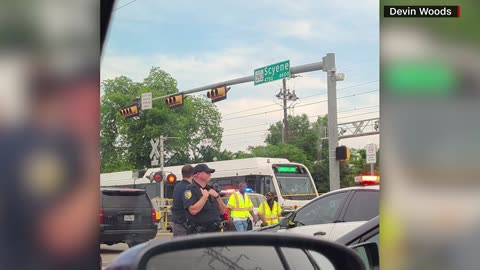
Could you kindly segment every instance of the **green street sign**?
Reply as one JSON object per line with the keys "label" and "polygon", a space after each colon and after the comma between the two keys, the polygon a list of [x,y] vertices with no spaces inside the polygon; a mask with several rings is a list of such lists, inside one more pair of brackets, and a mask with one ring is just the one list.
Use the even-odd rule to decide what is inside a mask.
{"label": "green street sign", "polygon": [[291,61],[288,60],[281,62],[260,68],[254,70],[254,85],[257,85],[289,77],[290,75],[290,62]]}

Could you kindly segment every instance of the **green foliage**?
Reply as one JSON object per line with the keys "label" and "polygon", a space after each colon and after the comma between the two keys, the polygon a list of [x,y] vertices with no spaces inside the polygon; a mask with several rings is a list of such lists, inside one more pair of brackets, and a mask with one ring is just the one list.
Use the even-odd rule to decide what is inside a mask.
{"label": "green foliage", "polygon": [[[328,147],[328,140],[320,140],[328,131],[328,116],[318,117],[316,122],[311,123],[307,115],[303,114],[298,116],[288,116],[289,126],[288,145],[282,144],[282,133],[283,125],[282,121],[278,121],[270,126],[265,142],[267,146],[250,147],[249,149],[255,156],[276,157],[286,158],[293,162],[303,163],[308,167],[316,184],[318,191],[321,193],[329,191],[329,170]],[[365,149],[351,149],[351,161],[340,163],[340,182],[341,187],[348,187],[354,185],[354,177],[362,174],[366,174],[370,173],[370,165],[366,163],[366,158]],[[375,171],[378,173],[379,164],[377,162]]]}
{"label": "green foliage", "polygon": [[153,101],[153,109],[142,112],[139,119],[125,119],[120,116],[119,111],[121,107],[130,105],[136,97],[140,97],[142,93],[151,92],[154,97],[178,93],[176,80],[164,71],[157,67],[153,67],[148,76],[141,82],[134,82],[125,76],[103,81],[102,86],[104,93],[101,99],[101,173],[150,167],[150,153],[151,149],[150,140],[162,136],[178,138],[168,139],[165,144],[165,165],[169,166],[190,163],[212,159],[220,149],[222,132],[220,125],[221,116],[216,107],[204,98],[190,96],[185,98],[183,106],[173,110],[167,107],[163,99]]}
{"label": "green foliage", "polygon": [[[150,167],[150,140],[161,136],[174,137],[165,142],[165,165],[169,166],[193,163],[259,157],[286,158],[292,162],[304,163],[310,171],[320,193],[329,192],[329,173],[328,140],[321,139],[327,131],[328,121],[327,116],[319,117],[312,123],[307,115],[289,116],[289,127],[288,144],[282,144],[282,122],[278,121],[268,129],[269,133],[265,139],[266,146],[250,146],[247,151],[232,152],[227,150],[220,151],[222,131],[220,126],[221,116],[216,107],[205,98],[189,96],[185,98],[183,106],[172,110],[166,106],[163,99],[154,101],[152,110],[143,111],[138,119],[123,119],[119,113],[120,108],[132,104],[135,98],[146,92],[152,92],[154,97],[169,95],[178,92],[176,80],[158,67],[153,67],[144,82],[135,82],[124,76],[102,82],[103,95],[101,99],[101,173]],[[351,149],[351,161],[340,164],[341,187],[354,186],[354,176],[370,173],[370,165],[366,163],[365,149]],[[379,162],[374,169],[378,174]]]}
{"label": "green foliage", "polygon": [[256,157],[264,157],[281,158],[285,158],[292,161],[304,164],[308,166],[311,163],[304,151],[293,145],[278,144],[280,145],[273,145],[261,146],[249,147],[249,151]]}

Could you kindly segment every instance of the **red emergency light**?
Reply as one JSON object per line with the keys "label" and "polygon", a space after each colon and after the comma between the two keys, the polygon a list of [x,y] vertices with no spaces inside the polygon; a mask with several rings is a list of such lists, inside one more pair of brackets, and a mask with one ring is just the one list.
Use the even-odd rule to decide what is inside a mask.
{"label": "red emergency light", "polygon": [[380,180],[380,176],[370,175],[362,175],[364,176],[359,176],[355,177],[355,182],[359,185],[364,185],[362,186],[369,185],[379,185]]}

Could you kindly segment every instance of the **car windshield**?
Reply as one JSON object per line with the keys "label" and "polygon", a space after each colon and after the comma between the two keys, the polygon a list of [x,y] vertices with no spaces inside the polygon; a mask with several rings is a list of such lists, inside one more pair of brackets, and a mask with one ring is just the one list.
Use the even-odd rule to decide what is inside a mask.
{"label": "car windshield", "polygon": [[150,201],[145,193],[110,193],[104,192],[103,197],[103,208],[120,208],[124,207],[137,208],[150,208]]}
{"label": "car windshield", "polygon": [[314,188],[310,178],[303,176],[282,176],[278,175],[276,176],[281,194],[284,199],[297,200],[309,200],[315,198],[316,196]]}

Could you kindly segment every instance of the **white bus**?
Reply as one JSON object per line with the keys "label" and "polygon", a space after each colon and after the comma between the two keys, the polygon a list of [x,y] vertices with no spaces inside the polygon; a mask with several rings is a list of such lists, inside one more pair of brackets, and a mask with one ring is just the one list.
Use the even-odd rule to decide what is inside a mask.
{"label": "white bus", "polygon": [[[222,190],[236,188],[240,182],[246,182],[249,188],[254,192],[264,194],[270,191],[277,193],[279,205],[293,207],[297,207],[301,206],[310,200],[318,196],[318,193],[310,173],[304,165],[290,162],[286,159],[274,158],[249,158],[245,159],[231,160],[205,163],[211,168],[215,169],[215,173],[212,174],[212,184],[217,182]],[[160,170],[159,168],[151,168],[147,169],[143,177],[138,179],[132,178],[132,171],[106,174],[101,174],[101,187],[113,186],[145,188],[152,199],[158,193],[156,183],[151,183],[147,177]],[[165,176],[171,173],[175,174],[178,182],[182,179],[181,170],[182,166],[165,167],[164,172]],[[167,195],[170,191],[166,190],[166,197],[171,197]]]}

